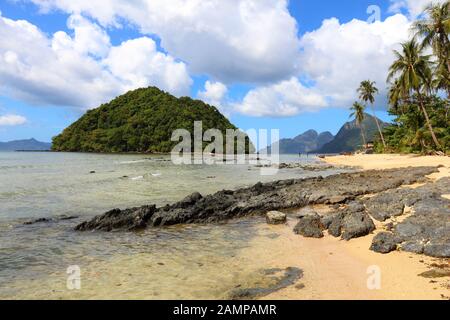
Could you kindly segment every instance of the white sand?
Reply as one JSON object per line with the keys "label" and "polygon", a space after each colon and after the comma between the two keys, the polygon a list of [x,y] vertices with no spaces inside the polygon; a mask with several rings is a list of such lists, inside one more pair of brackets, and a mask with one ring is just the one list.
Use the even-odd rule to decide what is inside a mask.
{"label": "white sand", "polygon": [[[417,275],[430,269],[429,265],[433,263],[449,263],[450,259],[435,259],[421,255],[402,252],[395,252],[385,255],[368,250],[375,234],[346,242],[327,235],[324,239],[310,239],[302,238],[293,234],[292,225],[283,231],[284,235],[278,241],[282,242],[279,247],[284,248],[282,253],[273,258],[275,262],[286,265],[297,265],[303,268],[305,273],[304,279],[299,282],[304,284],[305,288],[300,290],[293,286],[280,291],[266,297],[268,299],[417,299],[442,299],[442,296],[450,297],[450,283],[449,278],[433,279],[427,279]],[[420,166],[443,166],[437,173],[428,177],[434,180],[450,176],[450,157],[443,157],[433,156],[427,157],[395,155],[357,155],[355,156],[342,156],[328,157],[324,160],[330,164],[339,165],[354,166],[365,170],[378,169],[385,169]],[[369,266],[378,266],[381,271],[381,290],[368,290],[367,283]],[[377,232],[382,231],[382,225],[377,224]]]}

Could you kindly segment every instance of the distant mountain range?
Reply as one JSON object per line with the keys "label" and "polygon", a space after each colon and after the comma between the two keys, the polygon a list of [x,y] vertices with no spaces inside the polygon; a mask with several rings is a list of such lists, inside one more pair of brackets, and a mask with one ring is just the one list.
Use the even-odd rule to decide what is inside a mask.
{"label": "distant mountain range", "polygon": [[6,142],[0,142],[0,151],[16,151],[20,150],[33,151],[47,151],[51,149],[51,143],[42,142],[35,140],[37,139],[31,138],[33,139],[23,140],[18,140]]}
{"label": "distant mountain range", "polygon": [[[279,146],[279,150],[280,154],[288,154],[309,153],[313,151],[322,148],[326,144],[334,139],[334,136],[329,132],[324,132],[319,134],[316,130],[310,130],[303,133],[292,139],[283,139],[278,142]],[[274,146],[274,145],[266,149],[269,154]]]}
{"label": "distant mountain range", "polygon": [[[351,152],[356,150],[363,145],[360,128],[356,123],[356,121],[352,121],[344,124],[336,136],[334,136],[329,132],[318,133],[314,130],[310,130],[292,139],[283,139],[278,142],[279,146],[280,154],[319,153],[332,153]],[[367,140],[371,141],[375,140],[378,135],[378,131],[374,117],[366,113],[366,118],[363,124],[364,129]],[[382,127],[388,126],[388,124],[379,119],[378,119]],[[274,145],[273,146],[266,148],[269,153]]]}

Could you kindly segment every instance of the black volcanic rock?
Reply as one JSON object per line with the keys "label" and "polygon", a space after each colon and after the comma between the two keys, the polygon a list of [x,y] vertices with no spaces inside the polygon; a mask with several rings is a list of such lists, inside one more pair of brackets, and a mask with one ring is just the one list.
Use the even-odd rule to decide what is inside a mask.
{"label": "black volcanic rock", "polygon": [[86,230],[109,231],[121,230],[134,231],[147,227],[149,221],[157,208],[154,206],[146,206],[138,208],[134,208],[125,210],[115,209],[108,212],[101,216],[99,216],[90,221],[81,223],[74,229],[80,231]]}
{"label": "black volcanic rock", "polygon": [[[194,223],[214,223],[226,220],[255,214],[264,215],[270,211],[304,207],[311,204],[328,204],[331,198],[344,195],[351,198],[371,193],[376,193],[400,187],[406,181],[422,181],[426,175],[436,172],[436,168],[428,167],[418,168],[396,169],[381,171],[369,171],[354,173],[347,173],[325,177],[280,181],[268,183],[259,183],[249,188],[245,188],[234,191],[226,190],[202,197],[200,194],[196,193],[177,203],[158,208],[151,206],[122,210],[117,209],[95,218],[78,226],[77,230],[83,231],[90,230],[132,230],[144,227],[156,227]],[[355,212],[360,206],[349,206],[349,214],[342,219],[342,228],[345,239],[363,235],[372,230],[372,222],[364,212]]]}
{"label": "black volcanic rock", "polygon": [[391,252],[397,249],[398,240],[396,236],[394,234],[386,232],[381,232],[374,237],[370,250],[380,253],[386,254]]}
{"label": "black volcanic rock", "polygon": [[[383,207],[391,207],[395,208],[399,203],[412,206],[411,215],[395,225],[392,229],[392,233],[403,251],[420,253],[425,253],[425,255],[441,258],[450,258],[450,201],[441,196],[447,193],[450,188],[450,178],[443,178],[434,183],[429,183],[414,189],[408,189],[404,188],[391,192],[389,197],[381,196],[376,196],[369,200],[372,202],[377,201],[383,203]],[[377,241],[379,239],[374,239],[374,246],[378,246]]]}
{"label": "black volcanic rock", "polygon": [[315,217],[316,216],[303,216],[305,217],[301,217],[298,223],[294,228],[294,232],[305,237],[317,238],[321,238],[324,236],[322,231],[326,228],[322,225],[322,224],[319,216]]}

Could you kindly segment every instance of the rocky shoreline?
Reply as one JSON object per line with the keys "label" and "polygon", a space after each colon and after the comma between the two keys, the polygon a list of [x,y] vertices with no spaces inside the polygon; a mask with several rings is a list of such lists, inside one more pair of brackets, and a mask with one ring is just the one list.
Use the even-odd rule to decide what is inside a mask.
{"label": "rocky shoreline", "polygon": [[[331,235],[347,240],[367,235],[376,229],[374,220],[387,223],[382,227],[386,230],[375,237],[371,249],[378,252],[385,253],[398,249],[411,252],[422,253],[435,257],[450,257],[450,201],[440,196],[450,190],[450,178],[445,178],[433,184],[425,177],[439,170],[435,167],[419,167],[377,171],[373,170],[322,177],[294,180],[288,180],[257,184],[252,187],[235,190],[225,190],[204,197],[198,193],[194,193],[179,202],[159,208],[153,205],[123,210],[115,209],[78,225],[75,229],[79,231],[133,231],[150,227],[161,227],[179,224],[206,223],[214,223],[251,215],[264,215],[272,211],[296,209],[319,204],[329,205],[332,211],[328,214],[322,216],[313,211],[299,217],[299,222],[293,232],[306,237],[322,237],[325,230]],[[413,183],[426,183],[418,188],[399,188]],[[404,220],[396,224],[396,218],[405,214],[411,214]]]}

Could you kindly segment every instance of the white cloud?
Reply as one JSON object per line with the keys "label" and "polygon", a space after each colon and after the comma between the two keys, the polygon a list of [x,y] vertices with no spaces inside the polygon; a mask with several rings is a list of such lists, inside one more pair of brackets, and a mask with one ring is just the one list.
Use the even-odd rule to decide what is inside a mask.
{"label": "white cloud", "polygon": [[227,86],[220,82],[214,82],[207,80],[204,86],[204,90],[197,93],[197,97],[205,102],[218,108],[225,116],[230,117],[232,110],[227,100],[227,96],[228,90]]}
{"label": "white cloud", "polygon": [[24,124],[28,121],[27,120],[25,117],[19,115],[15,115],[11,114],[12,115],[6,115],[0,116],[0,126],[15,126]]}
{"label": "white cloud", "polygon": [[132,1],[112,0],[99,1],[85,0],[74,1],[70,0],[31,0],[43,10],[59,9],[71,13],[88,15],[98,20],[101,24],[118,26],[124,19],[139,28],[142,33],[155,34],[161,38],[161,45],[172,55],[188,63],[193,73],[207,74],[223,82],[271,82],[284,79],[296,73],[299,44],[296,20],[288,13],[288,0],[170,0],[136,0]]}
{"label": "white cloud", "polygon": [[241,113],[256,116],[274,116],[283,117],[292,116],[304,112],[313,112],[318,110],[327,106],[327,100],[313,89],[308,88],[301,84],[297,78],[293,77],[290,79],[276,84],[257,88],[247,93],[242,102],[234,105],[235,110]]}
{"label": "white cloud", "polygon": [[426,6],[430,4],[431,2],[436,3],[442,3],[446,1],[447,0],[390,0],[391,4],[389,8],[390,13],[391,12],[397,13],[399,12],[403,9],[407,10],[411,18],[415,18],[417,17],[422,13]]}
{"label": "white cloud", "polygon": [[314,88],[328,98],[333,106],[348,107],[353,100],[357,98],[356,90],[362,80],[370,79],[377,82],[377,86],[380,90],[380,99],[385,100],[386,78],[388,73],[388,69],[394,58],[392,51],[399,46],[400,42],[407,40],[410,34],[410,21],[404,16],[399,14],[390,17],[383,21],[379,21],[371,24],[364,21],[355,20],[341,25],[336,18],[325,20],[320,28],[303,36],[302,41],[302,52],[300,56],[302,73],[310,78],[314,83]]}
{"label": "white cloud", "polygon": [[185,63],[176,62],[173,57],[157,51],[155,42],[151,39],[146,37],[125,41],[120,46],[112,48],[107,57],[103,62],[116,78],[120,79],[125,89],[129,90],[150,85],[155,85],[178,96],[183,95],[187,95],[192,81],[188,74]]}
{"label": "white cloud", "polygon": [[73,49],[81,54],[91,54],[98,57],[104,57],[108,52],[110,48],[110,39],[105,30],[87,20],[79,15],[73,15],[69,17],[67,24],[69,29],[74,30],[73,41],[69,36],[65,35],[66,37],[67,44],[70,44]]}
{"label": "white cloud", "polygon": [[235,110],[245,114],[260,116],[290,116],[305,112],[310,112],[326,107],[339,107],[348,108],[354,100],[359,99],[356,90],[359,86],[360,82],[369,79],[376,82],[381,94],[377,97],[378,107],[385,107],[386,97],[386,80],[388,69],[394,58],[393,49],[397,48],[400,42],[407,40],[410,34],[410,21],[404,16],[399,14],[388,18],[384,21],[379,21],[371,24],[365,21],[355,20],[342,24],[335,18],[325,20],[320,28],[304,35],[301,40],[302,51],[299,56],[301,64],[300,73],[301,77],[308,80],[309,86],[305,87],[295,78],[272,85],[256,89],[249,92],[241,103],[235,105]]}
{"label": "white cloud", "polygon": [[206,81],[204,91],[200,91],[198,94],[198,97],[207,103],[216,106],[220,106],[222,103],[228,91],[227,87],[222,83],[220,82],[216,82]]}
{"label": "white cloud", "polygon": [[13,20],[0,16],[0,93],[17,98],[34,104],[71,106],[85,108],[94,107],[128,90],[143,86],[155,85],[176,95],[189,94],[191,82],[185,63],[175,61],[171,56],[158,52],[153,40],[145,37],[125,42],[116,47],[111,46],[108,36],[99,26],[78,15],[72,15],[68,21],[68,27],[73,30],[73,36],[61,31],[49,37],[32,24],[22,20]]}

